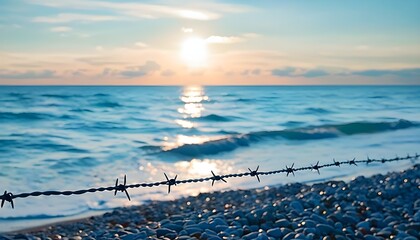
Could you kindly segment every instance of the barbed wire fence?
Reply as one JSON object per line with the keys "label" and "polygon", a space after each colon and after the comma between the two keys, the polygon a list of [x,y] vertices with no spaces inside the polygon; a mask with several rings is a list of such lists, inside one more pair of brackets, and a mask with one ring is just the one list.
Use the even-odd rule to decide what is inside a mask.
{"label": "barbed wire fence", "polygon": [[212,171],[210,171],[212,176],[204,178],[189,179],[183,180],[177,180],[178,174],[173,178],[169,178],[165,172],[164,175],[166,180],[158,182],[131,184],[127,185],[127,180],[126,175],[124,176],[123,183],[119,183],[119,179],[117,178],[114,186],[93,188],[71,191],[38,191],[27,193],[13,194],[12,192],[4,191],[3,195],[0,196],[1,202],[1,208],[3,208],[5,202],[9,202],[12,208],[14,208],[14,199],[42,196],[56,196],[61,195],[65,196],[108,191],[114,191],[114,196],[119,192],[124,192],[129,200],[131,201],[131,199],[127,189],[136,188],[140,188],[155,187],[163,185],[168,185],[168,195],[171,191],[171,186],[175,186],[181,184],[194,183],[212,181],[212,187],[215,181],[219,181],[228,182],[225,180],[229,178],[248,177],[255,177],[260,182],[260,176],[286,173],[286,176],[295,175],[295,172],[304,171],[317,171],[320,175],[320,169],[331,167],[339,167],[342,165],[352,165],[356,166],[365,162],[367,166],[372,163],[383,163],[408,160],[411,160],[413,164],[419,159],[420,155],[416,153],[416,154],[403,157],[373,159],[369,158],[362,160],[356,160],[354,157],[352,160],[340,161],[336,161],[334,158],[332,163],[323,164],[319,165],[319,161],[315,164],[310,166],[295,168],[293,163],[289,168],[286,164],[285,168],[272,171],[259,171],[259,166],[254,170],[248,168],[248,172],[221,175],[217,175]]}

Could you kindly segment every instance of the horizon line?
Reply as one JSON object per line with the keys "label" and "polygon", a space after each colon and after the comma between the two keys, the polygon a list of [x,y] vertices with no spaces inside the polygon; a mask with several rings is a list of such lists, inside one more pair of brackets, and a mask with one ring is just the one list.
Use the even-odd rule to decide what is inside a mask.
{"label": "horizon line", "polygon": [[26,84],[22,85],[4,84],[0,84],[0,87],[180,87],[191,86],[214,87],[274,87],[322,87],[331,86],[351,87],[374,86],[380,86],[384,87],[387,86],[391,87],[400,86],[420,86],[420,84],[263,84],[257,85],[259,84],[233,85],[208,85],[204,84],[202,85],[198,84],[170,85],[144,85],[138,84],[140,85],[126,84],[119,85],[109,84],[91,84],[93,85],[87,84],[80,85],[64,84]]}

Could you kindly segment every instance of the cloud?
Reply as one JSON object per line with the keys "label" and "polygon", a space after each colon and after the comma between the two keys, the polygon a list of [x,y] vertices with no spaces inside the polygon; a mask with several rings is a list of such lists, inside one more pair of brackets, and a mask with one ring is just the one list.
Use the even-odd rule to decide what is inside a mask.
{"label": "cloud", "polygon": [[371,77],[378,77],[387,75],[391,75],[405,78],[416,77],[420,77],[420,68],[410,68],[408,69],[386,70],[380,70],[374,69],[358,71],[354,71],[350,72],[350,74],[362,76]]}
{"label": "cloud", "polygon": [[211,20],[220,18],[219,14],[209,12],[205,12],[193,10],[178,10],[177,16],[178,15],[183,18],[189,19],[200,20],[204,21],[207,20]]}
{"label": "cloud", "polygon": [[325,70],[316,68],[314,69],[307,69],[291,67],[286,67],[284,68],[271,70],[271,74],[274,76],[293,77],[300,77],[313,78],[331,75],[331,73]]}
{"label": "cloud", "polygon": [[261,74],[261,69],[257,68],[256,69],[252,69],[252,70],[247,69],[241,72],[240,74],[244,76],[248,76],[252,75],[257,76]]}
{"label": "cloud", "polygon": [[97,51],[102,51],[105,49],[101,46],[96,46],[95,49]]}
{"label": "cloud", "polygon": [[0,79],[41,79],[57,77],[55,71],[48,70],[34,71],[30,70],[21,72],[18,71],[14,71],[0,70]]}
{"label": "cloud", "polygon": [[246,33],[238,36],[219,36],[215,35],[211,36],[206,39],[206,42],[210,44],[228,44],[241,42],[245,41],[249,39],[255,38],[260,36],[259,34],[253,33]]}
{"label": "cloud", "polygon": [[278,69],[274,69],[271,71],[272,75],[277,76],[293,76],[294,71],[295,73],[296,68],[292,67],[285,67],[287,68]]}
{"label": "cloud", "polygon": [[[248,11],[251,9],[241,5],[236,5],[220,3],[204,4],[196,4],[197,7],[191,8],[160,4],[152,4],[136,2],[125,2],[117,1],[117,2],[94,0],[77,0],[67,1],[45,0],[28,0],[30,3],[50,7],[66,9],[89,10],[113,12],[115,14],[131,17],[152,19],[169,17],[174,18],[182,18],[205,21],[217,19],[221,17],[221,13],[238,13]],[[58,21],[55,19],[46,19],[43,17],[38,17],[37,21],[49,22]],[[105,19],[108,20],[116,20],[114,19]]]}
{"label": "cloud", "polygon": [[382,70],[374,69],[359,70],[333,69],[322,69],[320,68],[308,69],[292,67],[285,67],[271,70],[271,74],[274,76],[291,77],[298,77],[315,78],[319,77],[332,75],[345,76],[354,76],[375,77],[390,76],[394,76],[402,78],[420,78],[420,68],[394,69],[386,69]]}
{"label": "cloud", "polygon": [[169,70],[162,71],[161,74],[163,76],[167,77],[175,75],[175,72],[171,70],[167,69]]}
{"label": "cloud", "polygon": [[300,75],[308,78],[314,78],[324,76],[330,75],[330,73],[324,70],[320,69],[310,69],[312,70],[307,70],[302,74]]}
{"label": "cloud", "polygon": [[183,27],[181,30],[182,32],[187,33],[192,33],[193,31],[193,29],[191,28],[187,28]]}
{"label": "cloud", "polygon": [[160,70],[160,65],[153,61],[147,61],[145,64],[140,66],[128,68],[127,70],[121,71],[120,70],[119,75],[123,76],[128,78],[141,77],[154,72]]}
{"label": "cloud", "polygon": [[[95,66],[108,65],[121,65],[128,64],[128,62],[123,60],[110,57],[106,56],[85,56],[87,57],[83,57],[75,58],[76,61],[91,65]],[[99,52],[101,52],[96,49],[96,46],[95,49],[96,50]]]}
{"label": "cloud", "polygon": [[118,17],[102,15],[79,14],[74,14],[62,13],[55,16],[51,16],[47,17],[43,16],[39,17],[35,17],[32,22],[49,23],[61,23],[76,22],[74,21],[81,22],[92,22],[107,21],[116,20],[119,18]]}
{"label": "cloud", "polygon": [[148,46],[148,45],[142,42],[136,42],[134,45],[138,47],[144,48]]}
{"label": "cloud", "polygon": [[251,74],[254,75],[260,75],[261,71],[260,69],[255,69],[251,71]]}
{"label": "cloud", "polygon": [[50,28],[50,31],[55,32],[67,32],[72,31],[72,28],[64,26],[58,26],[60,27],[56,27]]}
{"label": "cloud", "polygon": [[229,37],[223,36],[211,36],[206,39],[207,44],[208,43],[223,44],[235,43],[244,41],[244,39],[240,37],[230,36]]}

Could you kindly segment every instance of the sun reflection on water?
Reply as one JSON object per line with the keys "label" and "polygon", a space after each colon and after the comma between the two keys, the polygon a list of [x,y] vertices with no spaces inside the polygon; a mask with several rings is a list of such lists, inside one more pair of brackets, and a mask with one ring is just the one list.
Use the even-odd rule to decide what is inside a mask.
{"label": "sun reflection on water", "polygon": [[165,141],[162,149],[165,151],[187,144],[199,144],[212,140],[215,140],[208,137],[202,136],[195,136],[177,135],[175,141],[167,141],[170,139],[168,138],[163,139],[165,140]]}
{"label": "sun reflection on water", "polygon": [[233,171],[233,164],[234,163],[217,159],[193,159],[189,161],[180,161],[170,164],[163,162],[157,162],[153,163],[148,161],[142,161],[140,164],[139,170],[144,171],[150,174],[152,180],[156,175],[161,176],[162,172],[166,172],[172,175],[176,174],[181,175],[183,179],[201,177],[211,176],[211,171],[217,174],[226,174]]}
{"label": "sun reflection on water", "polygon": [[184,88],[182,95],[180,98],[184,105],[182,108],[178,108],[178,112],[182,114],[183,114],[183,118],[196,118],[201,117],[201,115],[205,108],[204,107],[202,103],[204,101],[208,101],[209,97],[205,95],[204,88],[200,86],[188,86]]}

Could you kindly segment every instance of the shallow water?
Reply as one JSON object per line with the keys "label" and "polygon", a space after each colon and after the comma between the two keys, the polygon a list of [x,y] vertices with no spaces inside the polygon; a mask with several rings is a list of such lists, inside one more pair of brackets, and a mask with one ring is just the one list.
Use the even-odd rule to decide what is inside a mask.
{"label": "shallow water", "polygon": [[[326,163],[337,160],[372,157],[381,158],[420,152],[420,87],[383,87],[379,86],[355,87],[276,87],[272,86],[264,87],[0,87],[0,191],[8,190],[14,193],[51,190],[68,190],[113,185],[117,177],[121,178],[127,173],[129,183],[164,180],[163,172],[182,179],[210,176],[210,169],[219,174],[242,172],[260,165],[260,171],[276,170],[295,163],[295,167],[306,166],[317,162]],[[308,182],[334,178],[347,179],[361,174],[368,175],[407,168],[412,162],[404,162],[322,169],[320,176],[315,172],[300,172],[294,177],[282,175],[261,177],[261,184],[253,178],[228,179],[228,183],[217,182],[212,188],[210,182],[175,186],[169,196],[165,186],[129,191],[133,201],[128,202],[120,192],[115,198],[111,192],[64,197],[35,197],[15,200],[16,207],[13,211],[8,205],[0,211],[0,231],[12,230],[22,222],[21,228],[27,227],[27,219],[42,219],[78,215],[86,212],[139,203],[151,199],[173,199],[177,196],[221,189],[250,188],[293,181]]]}

